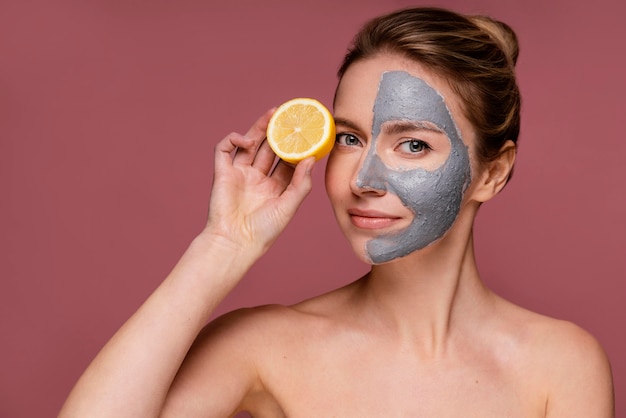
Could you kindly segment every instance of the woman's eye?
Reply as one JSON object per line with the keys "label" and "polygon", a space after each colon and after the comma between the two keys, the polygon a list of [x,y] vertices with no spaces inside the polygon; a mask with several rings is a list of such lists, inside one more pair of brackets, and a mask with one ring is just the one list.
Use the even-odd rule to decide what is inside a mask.
{"label": "woman's eye", "polygon": [[411,154],[417,154],[432,149],[426,142],[416,139],[411,139],[403,142],[399,145],[399,149],[403,152]]}
{"label": "woman's eye", "polygon": [[361,141],[355,136],[351,134],[337,134],[335,143],[341,145],[346,146],[361,146]]}

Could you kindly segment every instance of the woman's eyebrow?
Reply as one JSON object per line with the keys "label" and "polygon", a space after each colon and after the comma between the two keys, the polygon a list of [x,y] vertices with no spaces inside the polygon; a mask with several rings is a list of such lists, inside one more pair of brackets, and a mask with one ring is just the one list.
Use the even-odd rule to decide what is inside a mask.
{"label": "woman's eyebrow", "polygon": [[335,120],[335,124],[356,131],[360,131],[360,128],[354,123],[349,120],[335,117],[334,120]]}
{"label": "woman's eyebrow", "polygon": [[389,121],[383,123],[381,128],[384,133],[388,135],[401,134],[406,132],[413,131],[425,130],[445,134],[444,130],[440,128],[431,122],[419,121]]}

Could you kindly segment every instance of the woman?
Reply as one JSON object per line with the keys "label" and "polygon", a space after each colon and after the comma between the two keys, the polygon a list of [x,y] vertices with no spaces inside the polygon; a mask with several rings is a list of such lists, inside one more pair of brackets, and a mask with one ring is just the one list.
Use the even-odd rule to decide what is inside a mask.
{"label": "woman", "polygon": [[471,416],[484,417],[613,417],[611,371],[603,350],[589,334],[574,325],[529,312],[496,296],[482,284],[473,255],[472,228],[478,208],[504,188],[513,168],[518,133],[520,100],[514,73],[517,48],[515,35],[506,25],[483,17],[467,17],[439,9],[411,9],[376,18],[362,29],[342,66],[334,106],[337,129],[336,145],[327,163],[326,188],[339,224],[358,257],[373,265],[369,274],[343,288],[289,307],[273,306],[236,311],[204,326],[216,306],[279,235],[311,188],[312,159],[304,160],[294,168],[281,162],[272,170],[275,157],[263,139],[271,110],[258,120],[246,135],[230,134],[216,146],[214,182],[207,225],[164,282],[108,343],[78,381],[60,416],[118,417],[181,416],[224,417],[245,409],[257,417]]}

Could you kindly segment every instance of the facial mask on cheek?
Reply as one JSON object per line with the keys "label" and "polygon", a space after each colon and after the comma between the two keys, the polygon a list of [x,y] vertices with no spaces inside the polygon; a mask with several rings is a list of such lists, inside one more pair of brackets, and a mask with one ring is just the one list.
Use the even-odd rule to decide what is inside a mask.
{"label": "facial mask on cheek", "polygon": [[[374,106],[374,115],[372,133],[373,142],[357,178],[358,186],[387,191],[398,196],[403,204],[414,212],[414,218],[408,227],[396,233],[382,235],[371,240],[366,245],[366,252],[373,263],[383,263],[409,254],[425,247],[443,236],[453,224],[459,213],[464,192],[471,180],[470,164],[467,146],[463,142],[459,132],[441,95],[421,79],[402,71],[383,72]],[[376,142],[381,130],[381,125],[389,121],[427,121],[436,125],[447,134],[451,145],[450,153],[446,161],[437,169],[430,171],[420,168],[401,171],[388,168],[376,153]]]}

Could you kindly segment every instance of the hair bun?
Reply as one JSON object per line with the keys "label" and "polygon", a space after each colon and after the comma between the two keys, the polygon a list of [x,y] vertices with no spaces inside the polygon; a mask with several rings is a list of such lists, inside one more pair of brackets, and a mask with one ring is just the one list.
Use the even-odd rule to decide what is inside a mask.
{"label": "hair bun", "polygon": [[517,61],[519,52],[519,46],[517,36],[511,27],[504,23],[486,16],[479,15],[475,16],[470,16],[469,19],[484,32],[486,33],[495,41],[505,54],[510,64],[514,67]]}

